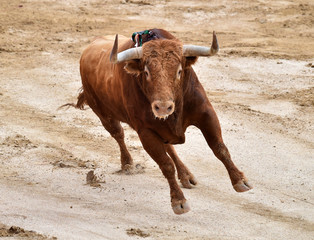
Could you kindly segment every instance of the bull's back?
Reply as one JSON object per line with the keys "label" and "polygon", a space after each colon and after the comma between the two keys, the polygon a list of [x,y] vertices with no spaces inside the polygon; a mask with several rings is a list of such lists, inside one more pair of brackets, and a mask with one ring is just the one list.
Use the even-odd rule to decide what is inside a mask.
{"label": "bull's back", "polygon": [[[122,102],[122,84],[116,72],[119,71],[116,66],[117,65],[111,63],[109,58],[114,41],[114,36],[106,36],[102,37],[98,37],[83,51],[80,62],[80,70],[83,87],[88,105],[99,115],[106,117],[114,117],[124,122],[123,116],[125,112]],[[122,47],[126,42],[131,40],[125,37],[120,37],[120,43]]]}
{"label": "bull's back", "polygon": [[[109,58],[110,54],[114,41],[115,36],[111,35],[107,35],[109,36],[98,37],[92,41],[92,42],[83,52],[81,57],[80,64],[81,72],[82,70],[85,74],[95,72],[96,67],[98,66],[101,60],[101,59],[105,60],[106,65],[110,65]],[[121,38],[120,44],[124,44],[129,39],[123,36],[119,36],[120,40]]]}

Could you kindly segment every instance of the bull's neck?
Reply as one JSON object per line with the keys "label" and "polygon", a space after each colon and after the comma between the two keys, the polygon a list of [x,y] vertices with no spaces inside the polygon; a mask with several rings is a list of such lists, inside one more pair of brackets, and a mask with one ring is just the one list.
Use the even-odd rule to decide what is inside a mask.
{"label": "bull's neck", "polygon": [[178,99],[175,101],[175,105],[176,105],[174,113],[172,115],[174,116],[169,118],[168,126],[174,130],[175,135],[180,136],[184,135],[183,124],[183,99],[181,98],[182,99]]}

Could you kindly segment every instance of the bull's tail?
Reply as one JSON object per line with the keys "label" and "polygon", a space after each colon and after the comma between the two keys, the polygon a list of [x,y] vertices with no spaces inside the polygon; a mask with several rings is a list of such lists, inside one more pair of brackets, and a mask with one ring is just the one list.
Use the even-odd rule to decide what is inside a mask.
{"label": "bull's tail", "polygon": [[77,102],[76,104],[74,103],[68,103],[63,105],[58,108],[58,110],[65,107],[73,107],[77,108],[81,110],[85,110],[84,106],[87,104],[86,97],[85,99],[85,94],[83,88],[82,89],[81,87],[80,92],[77,98]]}

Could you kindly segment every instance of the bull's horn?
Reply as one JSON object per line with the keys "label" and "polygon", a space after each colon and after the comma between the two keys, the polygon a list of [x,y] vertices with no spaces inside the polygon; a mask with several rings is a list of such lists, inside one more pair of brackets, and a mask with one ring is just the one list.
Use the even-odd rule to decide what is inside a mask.
{"label": "bull's horn", "polygon": [[206,47],[199,46],[193,45],[184,45],[183,48],[183,55],[188,57],[189,56],[210,56],[214,55],[218,52],[219,48],[218,42],[215,31],[213,33],[213,39],[212,44],[210,48]]}
{"label": "bull's horn", "polygon": [[110,61],[114,63],[117,63],[134,59],[141,59],[143,55],[142,51],[142,47],[132,48],[131,48],[119,53],[117,53],[118,49],[118,35],[116,35],[115,40],[111,53],[110,57]]}
{"label": "bull's horn", "polygon": [[117,61],[117,57],[118,41],[118,35],[117,33],[115,39],[114,43],[110,56],[110,61],[114,63],[118,62]]}

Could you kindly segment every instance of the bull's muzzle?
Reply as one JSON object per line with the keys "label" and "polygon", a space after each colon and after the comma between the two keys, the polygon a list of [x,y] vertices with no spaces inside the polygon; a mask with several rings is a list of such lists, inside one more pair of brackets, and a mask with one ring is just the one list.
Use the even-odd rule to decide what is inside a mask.
{"label": "bull's muzzle", "polygon": [[162,101],[156,100],[158,101],[155,101],[151,104],[152,110],[154,114],[155,117],[161,119],[166,119],[174,112],[175,108],[175,103],[172,101]]}

